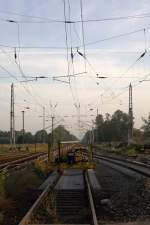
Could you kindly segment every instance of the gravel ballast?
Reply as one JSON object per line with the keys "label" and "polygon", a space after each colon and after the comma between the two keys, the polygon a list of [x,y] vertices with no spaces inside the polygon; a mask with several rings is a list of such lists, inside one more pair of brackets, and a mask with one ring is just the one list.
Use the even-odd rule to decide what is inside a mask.
{"label": "gravel ballast", "polygon": [[99,163],[97,163],[96,170],[96,175],[102,187],[104,199],[108,199],[101,202],[106,202],[109,204],[101,204],[98,214],[99,220],[104,221],[111,221],[126,222],[146,219],[150,219],[150,183],[149,179],[138,179],[129,177],[109,167]]}

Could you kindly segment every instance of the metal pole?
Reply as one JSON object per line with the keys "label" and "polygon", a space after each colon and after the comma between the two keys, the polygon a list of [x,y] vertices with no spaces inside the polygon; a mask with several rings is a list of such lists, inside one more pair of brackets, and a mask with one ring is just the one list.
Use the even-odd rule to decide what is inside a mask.
{"label": "metal pole", "polygon": [[15,148],[15,123],[14,108],[14,85],[12,82],[11,87],[11,102],[10,117],[10,139],[11,149]]}
{"label": "metal pole", "polygon": [[95,140],[94,133],[94,127],[92,125],[92,143],[93,145]]}
{"label": "metal pole", "polygon": [[50,139],[48,145],[48,161],[52,160],[52,153],[51,151],[53,148],[54,139],[53,141],[54,138],[53,132],[54,124],[54,116],[51,116],[51,132]]}
{"label": "metal pole", "polygon": [[24,136],[25,132],[24,127],[24,115],[25,111],[22,111],[22,143],[24,146]]}
{"label": "metal pole", "polygon": [[12,120],[13,116],[12,103],[12,97],[13,93],[12,95],[13,91],[12,93],[13,85],[12,83],[11,86],[11,100],[10,113],[10,140],[11,150],[13,147],[13,125]]}
{"label": "metal pole", "polygon": [[133,110],[132,95],[132,86],[130,82],[129,89],[129,117],[128,132],[128,145],[132,143],[133,141]]}
{"label": "metal pole", "polygon": [[54,139],[54,132],[53,134],[54,126],[54,116],[51,117],[52,121],[52,125],[51,138],[51,145],[53,149]]}
{"label": "metal pole", "polygon": [[45,143],[45,107],[43,107],[43,143]]}
{"label": "metal pole", "polygon": [[60,164],[61,154],[61,144],[59,139],[58,144],[58,158]]}
{"label": "metal pole", "polygon": [[98,115],[99,111],[98,113],[98,107],[97,110],[97,117]]}

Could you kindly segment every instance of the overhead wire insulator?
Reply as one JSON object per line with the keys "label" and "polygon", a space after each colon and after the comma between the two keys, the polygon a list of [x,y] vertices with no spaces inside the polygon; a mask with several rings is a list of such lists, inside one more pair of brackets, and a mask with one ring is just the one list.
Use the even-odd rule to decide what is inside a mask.
{"label": "overhead wire insulator", "polygon": [[77,53],[85,59],[85,55],[84,57],[83,53],[80,52],[78,48],[77,49]]}
{"label": "overhead wire insulator", "polygon": [[65,23],[70,24],[75,23],[75,21],[65,21]]}
{"label": "overhead wire insulator", "polygon": [[74,55],[72,50],[72,46],[71,49],[71,58],[73,64]]}
{"label": "overhead wire insulator", "polygon": [[144,30],[144,36],[145,46],[145,50],[137,60],[138,61],[145,56],[147,52],[147,48],[146,37],[146,29],[144,28],[143,32]]}
{"label": "overhead wire insulator", "polygon": [[16,48],[14,48],[14,55],[15,60],[16,62],[17,58]]}
{"label": "overhead wire insulator", "polygon": [[144,36],[145,48],[146,53],[147,51],[147,44],[146,33],[146,29],[144,27]]}
{"label": "overhead wire insulator", "polygon": [[146,48],[145,50],[137,60],[138,61],[146,55],[147,52]]}
{"label": "overhead wire insulator", "polygon": [[12,23],[18,23],[14,20],[9,19],[5,21]]}

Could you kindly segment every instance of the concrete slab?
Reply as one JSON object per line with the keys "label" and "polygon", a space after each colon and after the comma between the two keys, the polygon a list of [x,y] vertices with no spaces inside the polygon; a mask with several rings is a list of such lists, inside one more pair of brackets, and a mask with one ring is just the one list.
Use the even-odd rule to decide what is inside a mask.
{"label": "concrete slab", "polygon": [[69,170],[65,170],[63,174],[57,184],[55,188],[55,190],[84,190],[85,187],[84,182],[83,170],[79,169],[67,169]]}
{"label": "concrete slab", "polygon": [[65,171],[64,169],[63,175],[71,176],[76,175],[83,175],[83,170],[81,169],[66,169]]}
{"label": "concrete slab", "polygon": [[100,192],[102,188],[101,187],[97,178],[94,170],[92,169],[88,169],[87,173],[88,173],[89,182],[91,187],[94,192]]}

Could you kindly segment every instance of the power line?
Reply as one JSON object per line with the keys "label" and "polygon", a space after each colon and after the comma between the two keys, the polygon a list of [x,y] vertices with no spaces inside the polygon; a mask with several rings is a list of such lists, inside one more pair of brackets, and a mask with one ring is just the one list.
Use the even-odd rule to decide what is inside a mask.
{"label": "power line", "polygon": [[[131,68],[135,66],[135,64],[145,56],[147,52],[145,48],[145,51],[132,63],[121,76],[125,75],[127,72],[128,74],[128,72]],[[116,81],[118,82],[121,78],[120,78]],[[115,84],[116,86],[116,82],[115,80]],[[114,82],[113,85],[111,86],[114,86]]]}
{"label": "power line", "polygon": [[[147,51],[146,47],[144,51],[129,67],[128,67],[125,72],[121,74],[121,77],[116,80],[118,81],[113,82],[111,86],[115,87],[113,86],[116,85],[116,84],[122,77],[124,75],[127,73],[128,73],[128,72],[131,68],[135,66],[135,64],[145,56],[147,52]],[[143,30],[144,32],[145,34],[145,29]],[[111,90],[110,86],[109,89],[110,90]],[[108,92],[108,89],[107,90]]]}
{"label": "power line", "polygon": [[[97,22],[112,21],[122,20],[131,19],[142,19],[148,17],[150,17],[150,13],[145,13],[141,14],[138,14],[129,16],[115,17],[102,18],[96,19],[91,19],[83,20],[84,23],[93,22]],[[82,22],[83,21],[77,20],[73,22],[78,23]]]}
{"label": "power line", "polygon": [[76,24],[74,22],[73,26],[74,32],[76,35],[79,41],[80,43],[81,41],[81,39],[78,33],[76,28]]}
{"label": "power line", "polygon": [[[114,21],[123,20],[140,19],[148,18],[150,17],[150,13],[144,13],[132,15],[123,16],[119,17],[113,17],[101,18],[91,19],[83,20],[83,22],[81,18],[81,20],[65,20],[53,19],[48,17],[44,17],[28,15],[18,13],[4,10],[0,10],[0,13],[3,14],[11,14],[17,16],[19,16],[27,18],[35,19],[39,19],[42,21],[17,21],[20,23],[69,23],[80,23],[97,22]],[[1,19],[2,20],[7,22],[7,20]]]}
{"label": "power line", "polygon": [[[20,51],[20,41],[21,43],[20,38],[20,25],[17,23],[16,22],[17,26],[17,31],[18,45],[18,53],[17,55],[16,50],[14,55],[15,57],[15,62],[23,78],[25,78],[25,82],[28,82],[28,80],[21,66],[20,57],[20,53],[19,55]],[[34,95],[33,94],[33,89],[31,85],[32,90],[32,94],[31,92],[28,87],[28,90],[24,85],[24,87],[29,94],[37,101],[35,102],[38,102],[38,106],[39,104],[42,108],[43,107],[36,99]],[[36,79],[37,81],[37,76]]]}
{"label": "power line", "polygon": [[4,67],[5,66],[0,65],[0,68],[4,71],[11,77],[17,81],[19,80],[15,77],[17,76],[15,76]]}
{"label": "power line", "polygon": [[[85,43],[85,46],[94,45],[98,43],[114,39],[130,35],[141,32],[143,32],[144,28],[145,30],[149,30],[150,28],[150,26],[147,27],[135,30],[130,32],[122,33],[118,35],[114,35],[107,38],[101,39],[91,42],[89,42]],[[81,47],[80,45],[79,47]]]}
{"label": "power line", "polygon": [[[7,70],[4,66],[0,65],[0,68],[7,73],[7,74],[18,82],[20,82],[17,77],[12,74],[11,72]],[[34,98],[35,98],[33,94],[26,88],[27,87],[23,85],[23,87],[28,94]],[[39,103],[39,101],[38,103],[36,99],[37,104],[40,105],[42,107],[44,107],[40,104]]]}
{"label": "power line", "polygon": [[[70,32],[70,52],[71,50],[70,54],[72,66],[73,75],[74,73],[74,57],[72,43],[72,24],[69,24]],[[71,9],[70,0],[68,0],[68,4],[69,14],[69,20],[71,20]],[[69,84],[70,82],[70,75],[69,77]]]}
{"label": "power line", "polygon": [[147,52],[147,42],[146,31],[144,27],[144,40],[145,48],[145,52]]}
{"label": "power line", "polygon": [[23,78],[25,78],[26,82],[27,80],[26,75],[25,75],[23,70],[21,66],[20,57],[20,43],[21,45],[20,41],[21,43],[20,38],[20,26],[17,22],[17,31],[18,45],[18,55],[16,52],[16,47],[15,50],[15,55],[14,53],[15,58],[15,62]]}
{"label": "power line", "polygon": [[[126,36],[141,32],[145,29],[145,31],[150,29],[150,26],[146,27],[132,31],[123,33],[116,35],[111,36],[103,39],[101,39],[94,41],[85,43],[85,46],[94,45],[98,43],[111,40]],[[20,49],[66,49],[66,46],[20,46]],[[0,45],[1,47],[10,48],[14,48],[12,49],[16,48],[17,50],[18,46],[14,45],[6,45],[1,43]],[[77,46],[73,46],[71,47],[76,48],[79,47],[77,48],[83,47],[83,45],[79,45]],[[82,40],[80,39],[79,39],[80,41]],[[78,36],[79,38],[79,35]]]}
{"label": "power line", "polygon": [[85,48],[85,35],[84,30],[83,17],[83,5],[82,0],[80,0],[80,7],[81,17],[82,31],[82,41],[84,56],[84,60],[85,72],[86,70],[86,62],[85,57],[86,59]]}
{"label": "power line", "polygon": [[[10,11],[2,10],[0,10],[0,13],[5,14],[9,14],[10,15],[11,14],[16,16],[27,17],[25,18],[39,19],[44,20],[43,23],[46,19],[47,21],[48,22],[65,22],[60,20],[56,20],[46,17],[48,18],[45,17],[35,16],[22,14]],[[22,22],[21,20],[20,22]],[[26,20],[25,22],[27,22]],[[30,22],[32,22],[31,20]]]}
{"label": "power line", "polygon": [[[69,52],[68,41],[68,36],[67,25],[65,22],[65,36],[66,46],[67,56],[66,54],[67,60],[67,75],[69,76],[70,71],[69,64],[69,54],[68,50]],[[64,4],[64,16],[66,22],[66,4],[65,0],[63,0]]]}
{"label": "power line", "polygon": [[[128,89],[129,86],[126,86],[122,88],[123,90],[123,91],[112,98],[107,102],[104,104],[108,104],[109,102],[114,100],[122,95],[129,90]],[[142,82],[140,82],[142,81],[138,79],[138,80],[133,83],[132,87],[135,87],[141,85]],[[147,74],[142,78],[141,79],[145,79],[149,77],[150,75],[150,73]]]}

